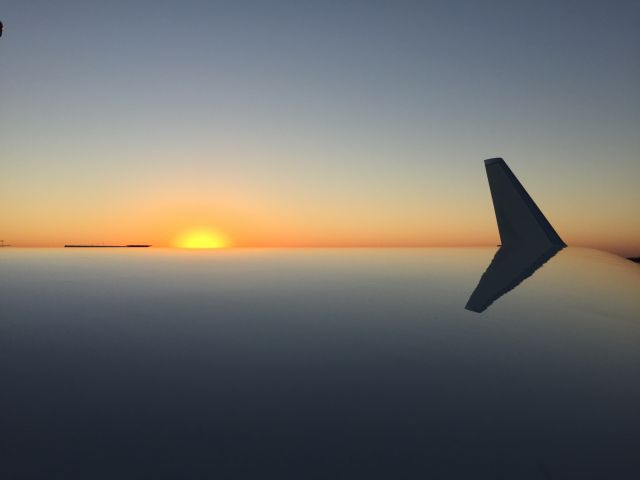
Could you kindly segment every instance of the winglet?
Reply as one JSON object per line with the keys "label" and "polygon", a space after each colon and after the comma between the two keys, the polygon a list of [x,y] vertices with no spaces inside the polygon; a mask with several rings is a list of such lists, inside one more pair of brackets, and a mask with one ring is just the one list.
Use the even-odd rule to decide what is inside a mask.
{"label": "winglet", "polygon": [[562,247],[567,246],[556,232],[510,169],[502,158],[492,158],[485,160],[485,165],[502,245],[507,247],[537,244],[547,244]]}

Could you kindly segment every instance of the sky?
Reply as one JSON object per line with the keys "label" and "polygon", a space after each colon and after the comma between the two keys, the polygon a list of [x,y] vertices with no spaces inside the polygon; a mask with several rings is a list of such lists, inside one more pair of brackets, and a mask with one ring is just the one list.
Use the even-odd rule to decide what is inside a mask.
{"label": "sky", "polygon": [[634,1],[227,1],[179,1],[1,0],[0,17],[6,28],[0,43],[0,240],[20,246],[58,246],[68,243],[150,243],[156,246],[176,246],[191,232],[210,232],[223,244],[237,247],[290,246],[451,246],[496,245],[498,234],[482,160],[502,156],[567,244],[607,249],[624,255],[640,255],[640,2]]}

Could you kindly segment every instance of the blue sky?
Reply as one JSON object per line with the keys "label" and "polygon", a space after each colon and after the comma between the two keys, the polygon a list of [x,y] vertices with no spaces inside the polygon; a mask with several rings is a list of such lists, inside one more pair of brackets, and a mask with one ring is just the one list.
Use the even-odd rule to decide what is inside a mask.
{"label": "blue sky", "polygon": [[491,244],[496,235],[481,159],[502,155],[561,233],[570,242],[627,252],[640,247],[640,223],[637,219],[640,139],[640,3],[621,1],[352,2],[60,1],[6,1],[0,6],[6,34],[0,40],[0,201],[14,207],[0,215],[0,234],[26,244],[53,244],[67,240],[97,240],[114,234],[124,221],[128,232],[166,244],[183,227],[178,218],[224,230],[240,244]]}

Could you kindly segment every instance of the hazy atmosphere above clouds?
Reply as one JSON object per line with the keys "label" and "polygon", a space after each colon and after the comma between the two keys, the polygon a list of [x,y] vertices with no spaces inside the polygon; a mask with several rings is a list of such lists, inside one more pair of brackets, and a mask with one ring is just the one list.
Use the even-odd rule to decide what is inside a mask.
{"label": "hazy atmosphere above clouds", "polygon": [[0,18],[6,27],[0,43],[0,237],[18,246],[52,246],[76,242],[135,243],[174,246],[187,231],[209,231],[235,246],[495,245],[498,237],[482,159],[502,156],[567,243],[602,248],[629,255],[640,251],[640,158],[640,3],[593,1],[421,1],[260,2],[162,1],[5,1],[0,3]]}

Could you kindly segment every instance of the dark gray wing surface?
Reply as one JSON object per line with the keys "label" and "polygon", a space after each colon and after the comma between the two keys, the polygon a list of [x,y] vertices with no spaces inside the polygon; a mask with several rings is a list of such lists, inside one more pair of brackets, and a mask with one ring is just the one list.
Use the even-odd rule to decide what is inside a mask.
{"label": "dark gray wing surface", "polygon": [[537,206],[502,158],[485,159],[485,165],[502,245],[507,246],[529,244],[542,245],[547,244],[565,247],[566,245],[559,236]]}
{"label": "dark gray wing surface", "polygon": [[556,232],[502,158],[484,160],[501,241],[501,245],[468,301],[465,309],[476,312],[482,312],[497,299],[514,288],[538,269],[566,245]]}

